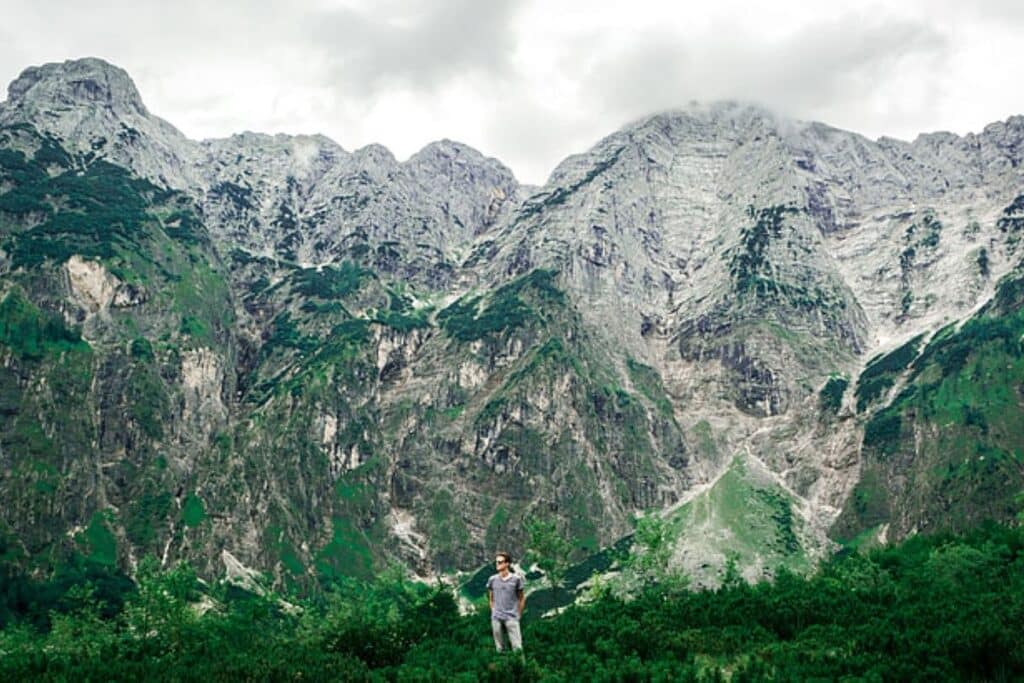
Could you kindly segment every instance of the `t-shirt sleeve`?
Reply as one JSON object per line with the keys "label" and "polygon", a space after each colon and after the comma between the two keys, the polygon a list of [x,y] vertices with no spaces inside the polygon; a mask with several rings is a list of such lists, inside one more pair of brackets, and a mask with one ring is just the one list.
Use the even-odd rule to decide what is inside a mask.
{"label": "t-shirt sleeve", "polygon": [[525,580],[523,576],[517,574],[517,585],[516,587],[517,593],[524,591],[525,587]]}
{"label": "t-shirt sleeve", "polygon": [[493,576],[488,578],[486,586],[486,590],[488,591],[492,591],[493,589],[493,584],[494,578]]}

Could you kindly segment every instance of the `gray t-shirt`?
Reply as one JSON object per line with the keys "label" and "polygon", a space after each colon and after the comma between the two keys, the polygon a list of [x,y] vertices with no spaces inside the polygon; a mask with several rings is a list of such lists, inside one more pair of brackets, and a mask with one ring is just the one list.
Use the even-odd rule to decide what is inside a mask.
{"label": "gray t-shirt", "polygon": [[524,580],[522,576],[510,572],[504,580],[500,574],[491,575],[487,583],[487,590],[493,594],[492,618],[502,620],[519,618],[518,601],[518,596],[524,589]]}

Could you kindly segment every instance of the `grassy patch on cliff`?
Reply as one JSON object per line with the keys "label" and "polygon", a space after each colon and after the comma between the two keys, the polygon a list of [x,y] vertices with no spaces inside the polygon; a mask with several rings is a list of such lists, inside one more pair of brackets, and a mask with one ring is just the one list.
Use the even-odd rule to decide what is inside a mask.
{"label": "grassy patch on cliff", "polygon": [[335,266],[328,265],[318,268],[306,268],[296,271],[294,275],[295,291],[299,294],[306,297],[314,297],[325,300],[336,299],[342,299],[357,291],[368,277],[372,276],[371,272],[349,261],[345,261]]}
{"label": "grassy patch on cliff", "polygon": [[[565,294],[554,285],[556,271],[544,270],[535,270],[501,287],[487,297],[479,296],[463,297],[440,312],[437,319],[442,328],[453,338],[461,342],[471,342],[505,330],[524,326],[531,321],[544,319],[543,306],[547,304],[562,304],[565,300]],[[531,305],[527,299],[535,301],[536,305]]]}
{"label": "grassy patch on cliff", "polygon": [[56,314],[42,311],[31,302],[19,287],[13,287],[0,302],[0,344],[7,347],[20,358],[27,360],[39,360],[48,355],[58,354],[71,350],[81,351],[90,349],[88,344],[83,341],[78,330],[65,325],[62,317]]}
{"label": "grassy patch on cliff", "polygon": [[[151,300],[156,307],[169,308],[181,315],[174,333],[185,338],[185,345],[209,345],[234,323],[230,292],[195,204],[187,195],[163,189],[132,175],[129,170],[89,155],[68,155],[54,141],[26,126],[9,139],[7,144],[21,146],[0,149],[0,240],[10,259],[14,278],[37,287],[51,287],[56,268],[75,255],[100,264],[119,281],[118,295],[127,297],[132,306],[109,310],[114,319],[130,327],[138,313],[137,307]],[[37,144],[35,157],[24,152]]]}
{"label": "grassy patch on cliff", "polygon": [[[143,241],[150,237],[156,222],[148,211],[153,202],[169,200],[171,194],[133,176],[126,170],[103,160],[93,160],[84,167],[72,167],[66,156],[62,159],[50,154],[29,160],[19,151],[7,149],[0,156],[0,171],[13,185],[0,196],[0,211],[19,218],[37,217],[29,227],[9,235],[5,244],[14,267],[34,267],[49,259],[61,264],[74,254],[87,258],[112,259],[118,255],[119,248],[141,254]],[[47,171],[55,165],[62,170],[54,176]]]}
{"label": "grassy patch on cliff", "polygon": [[870,404],[891,388],[900,374],[908,368],[917,355],[923,335],[919,335],[905,343],[895,350],[884,355],[871,359],[858,379],[855,395],[857,399],[857,411],[862,412]]}
{"label": "grassy patch on cliff", "polygon": [[429,317],[434,307],[414,308],[409,297],[397,292],[389,292],[389,303],[388,308],[377,313],[373,321],[387,326],[400,332],[407,333],[417,329],[422,329],[430,327]]}
{"label": "grassy patch on cliff", "polygon": [[631,358],[627,358],[627,369],[632,383],[643,395],[646,399],[652,403],[663,416],[674,419],[674,413],[671,402],[664,388],[660,376],[654,368],[641,363]]}
{"label": "grassy patch on cliff", "polygon": [[819,405],[822,410],[837,414],[842,404],[842,400],[850,381],[846,377],[838,376],[834,376],[829,378],[819,393]]}
{"label": "grassy patch on cliff", "polygon": [[713,487],[682,506],[672,517],[672,527],[676,536],[685,536],[701,546],[712,556],[729,557],[739,566],[756,568],[765,575],[772,575],[781,568],[801,572],[807,572],[811,567],[800,539],[803,522],[793,511],[794,502],[788,493],[762,475],[752,472],[742,458],[737,457]]}

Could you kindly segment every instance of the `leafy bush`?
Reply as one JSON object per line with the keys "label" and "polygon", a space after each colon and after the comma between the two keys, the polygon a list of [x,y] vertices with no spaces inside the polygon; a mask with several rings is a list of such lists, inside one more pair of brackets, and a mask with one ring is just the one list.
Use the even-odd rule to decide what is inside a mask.
{"label": "leafy bush", "polygon": [[131,341],[129,350],[132,357],[145,362],[152,362],[155,358],[152,345],[145,337],[139,337]]}
{"label": "leafy bush", "polygon": [[822,410],[828,411],[837,414],[842,404],[842,400],[849,383],[847,378],[839,376],[834,376],[829,378],[819,394],[819,404]]}
{"label": "leafy bush", "polygon": [[372,275],[370,271],[364,269],[353,263],[345,261],[338,266],[324,266],[320,268],[307,268],[296,271],[294,278],[296,285],[296,292],[304,296],[325,299],[336,299],[343,298],[357,291],[363,280]]}
{"label": "leafy bush", "polygon": [[899,439],[902,423],[900,414],[894,410],[888,409],[877,414],[866,424],[863,443],[866,448],[872,448],[881,455],[890,455],[896,452],[899,446]]}
{"label": "leafy bush", "polygon": [[0,344],[8,347],[21,358],[31,360],[39,360],[48,354],[58,353],[72,348],[88,350],[88,345],[81,339],[80,332],[76,329],[67,327],[59,315],[42,311],[31,302],[20,288],[14,288],[4,298],[0,305]]}

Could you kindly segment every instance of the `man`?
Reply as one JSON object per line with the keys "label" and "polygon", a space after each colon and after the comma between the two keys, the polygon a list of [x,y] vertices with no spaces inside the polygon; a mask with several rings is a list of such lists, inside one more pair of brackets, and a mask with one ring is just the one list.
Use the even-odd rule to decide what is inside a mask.
{"label": "man", "polygon": [[492,617],[492,631],[496,647],[499,652],[506,649],[506,638],[513,650],[522,650],[522,639],[519,621],[525,605],[524,579],[518,574],[510,571],[511,556],[505,552],[498,552],[495,562],[498,573],[491,576],[487,583],[488,599]]}

